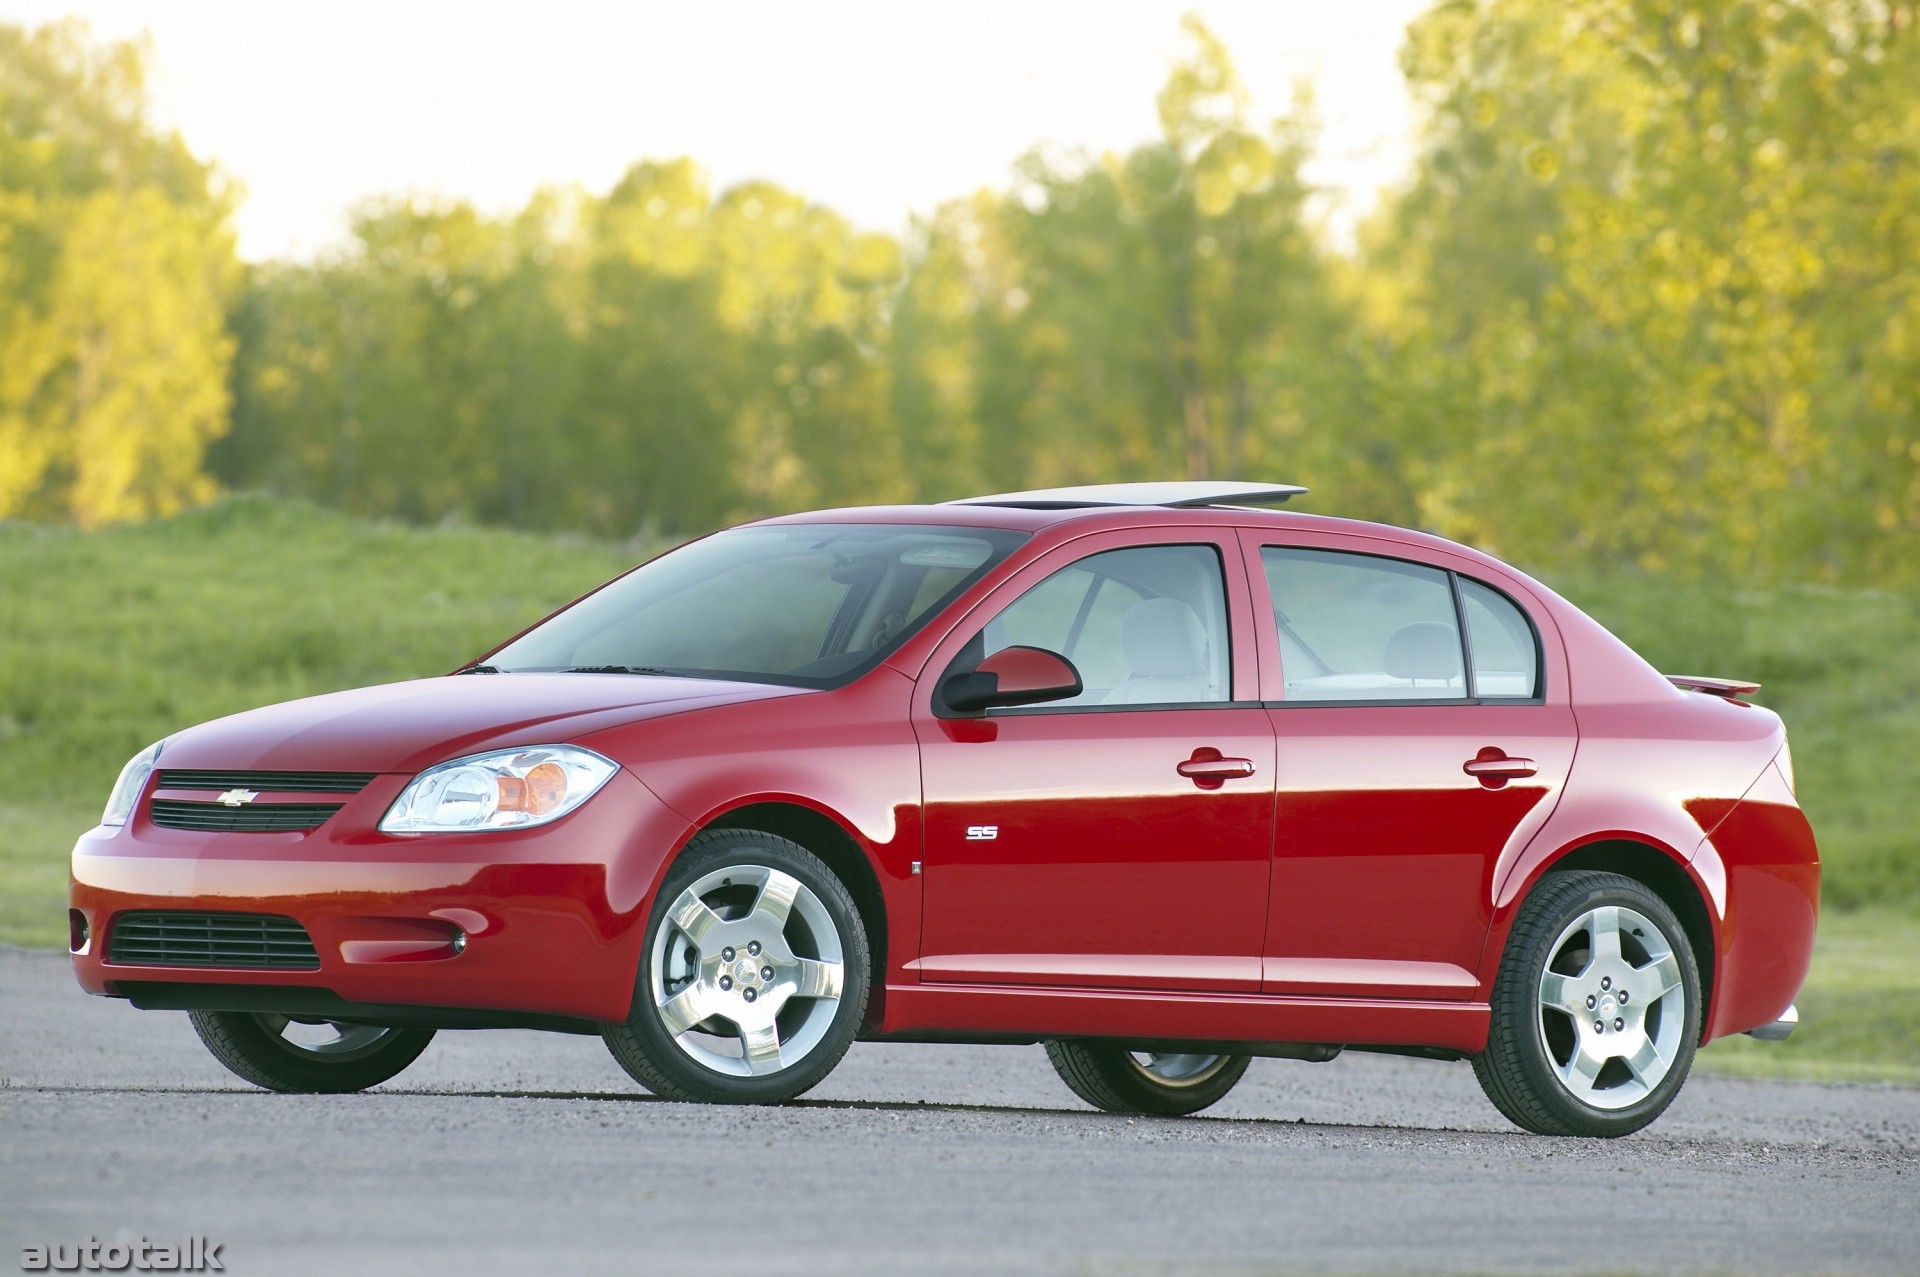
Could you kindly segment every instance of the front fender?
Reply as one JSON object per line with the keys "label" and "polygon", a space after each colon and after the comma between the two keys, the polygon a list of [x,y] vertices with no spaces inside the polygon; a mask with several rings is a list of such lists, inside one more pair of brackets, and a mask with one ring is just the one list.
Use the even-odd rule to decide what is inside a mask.
{"label": "front fender", "polygon": [[889,941],[884,970],[888,980],[906,979],[905,964],[917,956],[920,911],[921,793],[918,747],[906,714],[911,680],[884,665],[846,688],[749,704],[720,706],[607,731],[581,742],[619,761],[690,825],[662,864],[648,892],[651,898],[677,854],[695,834],[743,807],[770,802],[810,812],[834,824],[865,858],[879,887]]}

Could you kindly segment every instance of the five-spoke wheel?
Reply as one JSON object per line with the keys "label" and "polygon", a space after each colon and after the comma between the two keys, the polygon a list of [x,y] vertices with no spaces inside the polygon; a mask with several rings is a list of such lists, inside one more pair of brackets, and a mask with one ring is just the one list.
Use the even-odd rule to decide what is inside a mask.
{"label": "five-spoke wheel", "polygon": [[666,1098],[768,1103],[795,1096],[817,1083],[845,1052],[864,1014],[868,977],[867,943],[859,915],[843,884],[816,857],[790,841],[753,831],[720,829],[696,838],[673,869],[651,918],[631,1016],[604,1032],[615,1058],[641,1083]]}
{"label": "five-spoke wheel", "polygon": [[1645,915],[1625,906],[1601,905],[1582,913],[1563,928],[1539,983],[1540,1033],[1561,1083],[1573,1097],[1599,1109],[1622,1110],[1649,1097],[1670,1071],[1678,1055],[1686,1021],[1680,965],[1665,934]]}
{"label": "five-spoke wheel", "polygon": [[1545,1134],[1622,1135],[1646,1126],[1670,1103],[1689,1069],[1699,1034],[1699,976],[1683,929],[1667,905],[1645,885],[1617,874],[1579,871],[1549,875],[1522,906],[1496,979],[1488,1049],[1475,1060],[1476,1074],[1495,1105],[1520,1126]]}

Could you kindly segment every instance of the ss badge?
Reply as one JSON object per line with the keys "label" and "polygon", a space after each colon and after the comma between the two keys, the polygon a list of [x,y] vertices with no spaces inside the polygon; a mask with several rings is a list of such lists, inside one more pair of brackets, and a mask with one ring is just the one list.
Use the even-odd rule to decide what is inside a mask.
{"label": "ss badge", "polygon": [[971,825],[966,828],[966,839],[972,841],[997,840],[999,830],[997,825]]}

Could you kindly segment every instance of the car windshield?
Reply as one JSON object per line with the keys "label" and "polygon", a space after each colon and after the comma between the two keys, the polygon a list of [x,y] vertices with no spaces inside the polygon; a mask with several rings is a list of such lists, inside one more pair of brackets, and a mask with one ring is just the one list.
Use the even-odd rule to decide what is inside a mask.
{"label": "car windshield", "polygon": [[985,529],[873,524],[738,527],[691,543],[643,565],[507,645],[486,661],[501,672],[609,671],[719,678],[819,687],[842,684],[878,663],[921,624],[1025,540],[1025,534]]}

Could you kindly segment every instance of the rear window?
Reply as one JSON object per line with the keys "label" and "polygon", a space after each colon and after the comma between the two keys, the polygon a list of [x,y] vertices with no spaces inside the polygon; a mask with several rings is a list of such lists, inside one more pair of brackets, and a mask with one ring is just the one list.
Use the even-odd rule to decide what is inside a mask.
{"label": "rear window", "polygon": [[1261,553],[1274,607],[1287,700],[1311,701],[1397,701],[1427,699],[1463,699],[1467,694],[1463,651],[1448,574],[1443,570],[1392,559],[1328,551],[1266,547]]}

